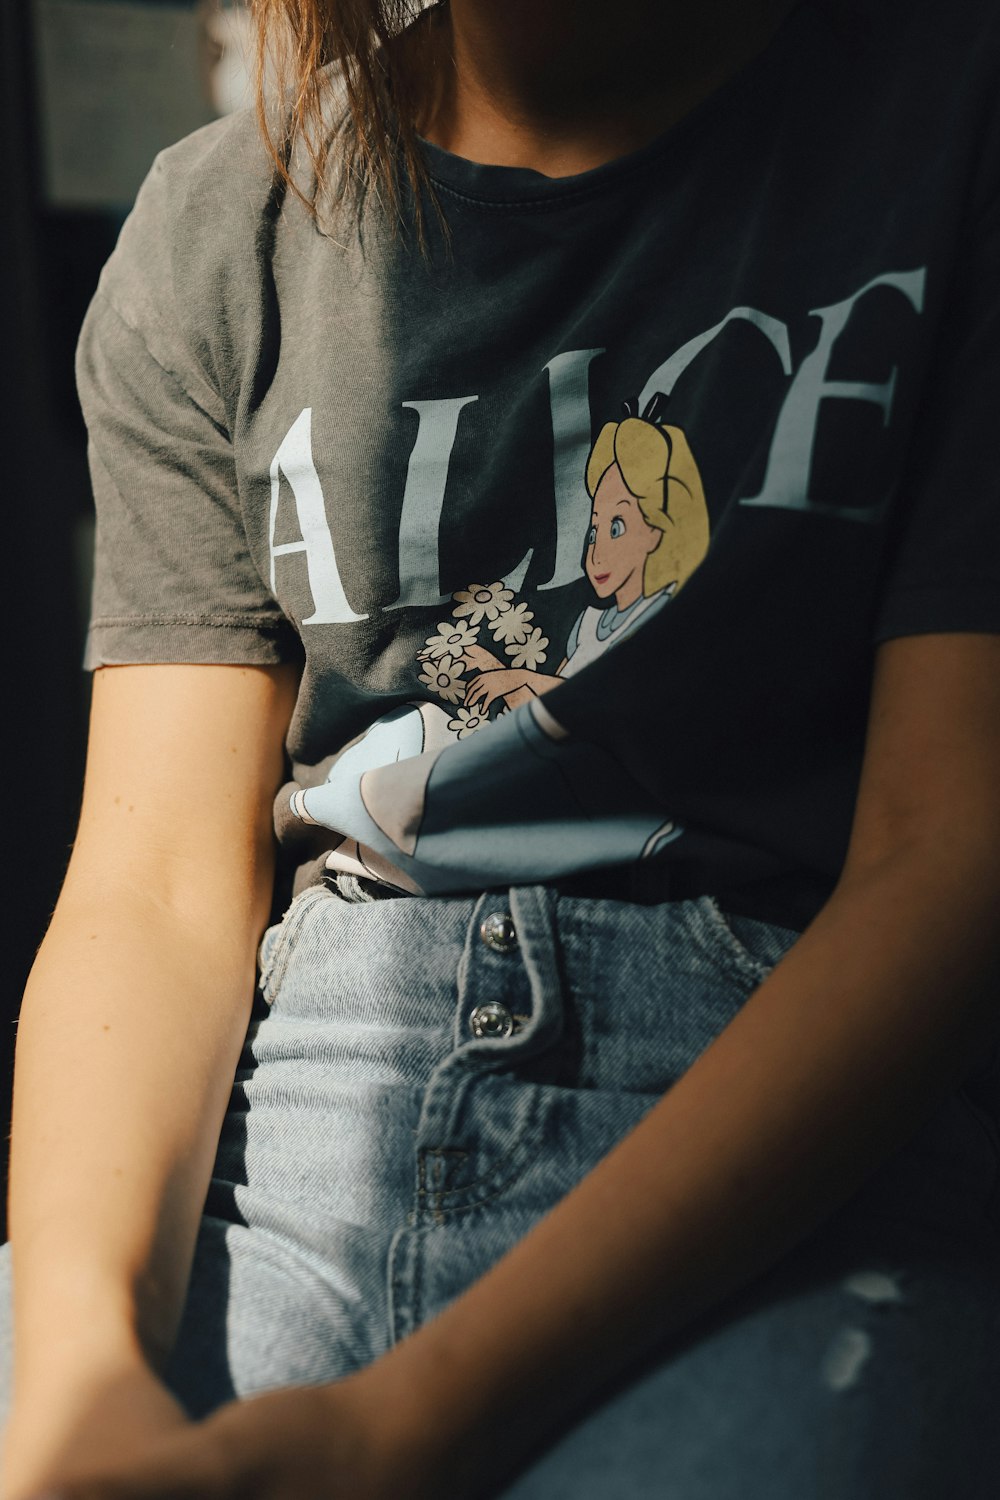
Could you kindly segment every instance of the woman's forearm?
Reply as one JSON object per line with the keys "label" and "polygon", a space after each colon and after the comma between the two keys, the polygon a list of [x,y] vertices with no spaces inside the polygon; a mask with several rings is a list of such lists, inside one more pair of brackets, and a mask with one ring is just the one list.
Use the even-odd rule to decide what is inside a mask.
{"label": "woman's forearm", "polygon": [[33,970],[23,1005],[16,1048],[10,1214],[15,1300],[16,1388],[21,1391],[133,1352],[158,1361],[171,1345],[183,1302],[198,1219],[253,995],[253,947],[243,898],[238,911],[210,910],[199,920],[162,901],[153,876],[147,889],[104,888],[96,899],[79,891],[63,898]]}
{"label": "woman's forearm", "polygon": [[282,773],[282,747],[297,679],[296,669],[169,665],[103,668],[95,674],[86,778],[79,831],[62,894],[26,990],[16,1048],[10,1215],[14,1281],[15,1399],[30,1401],[56,1375],[69,1384],[97,1360],[160,1359],[174,1337],[203,1199],[252,1000],[255,943],[270,907],[274,862],[270,804]]}
{"label": "woman's forearm", "polygon": [[428,1461],[438,1474],[451,1473],[451,1494],[478,1493],[482,1478],[529,1450],[617,1372],[770,1265],[839,1205],[875,1166],[901,1144],[936,1101],[955,1085],[996,1029],[995,997],[1000,965],[994,914],[1000,879],[995,860],[978,872],[949,870],[946,851],[933,863],[923,850],[845,884],[801,941],[716,1041],[638,1126],[546,1219],[461,1298],[366,1373],[381,1408],[394,1413],[403,1446],[433,1450]]}
{"label": "woman's forearm", "polygon": [[[185,1437],[170,1455],[158,1452],[136,1471],[135,1495],[258,1495],[267,1500],[314,1493],[318,1474],[336,1494],[467,1500],[498,1493],[512,1473],[633,1362],[655,1351],[669,1358],[671,1337],[769,1266],[832,1212],[996,1040],[1000,947],[994,917],[1000,885],[996,840],[983,861],[952,860],[944,837],[930,859],[926,847],[844,882],[821,916],[731,1023],[635,1129],[491,1271],[428,1323],[359,1373],[327,1386],[278,1392],[224,1408]],[[101,1500],[133,1491],[96,1485],[72,1492],[74,1500]]]}
{"label": "woman's forearm", "polygon": [[157,1374],[173,1341],[186,1292],[199,1218],[252,1002],[255,946],[270,909],[274,861],[271,803],[283,771],[283,742],[294,698],[297,669],[172,664],[102,668],[95,674],[86,776],[79,828],[63,891],[24,996],[15,1060],[10,1221],[13,1258],[14,1365],[11,1416],[3,1435],[1,1488],[13,1500],[107,1463],[123,1462],[186,1424],[186,1415]]}

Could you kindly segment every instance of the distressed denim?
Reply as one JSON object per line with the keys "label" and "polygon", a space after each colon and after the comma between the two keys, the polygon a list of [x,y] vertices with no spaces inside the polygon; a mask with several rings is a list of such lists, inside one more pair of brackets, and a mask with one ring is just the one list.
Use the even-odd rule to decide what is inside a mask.
{"label": "distressed denim", "polygon": [[[304,891],[261,944],[261,984],[235,1080],[201,1224],[188,1300],[167,1380],[195,1417],[227,1400],[283,1385],[329,1381],[363,1366],[435,1314],[491,1265],[629,1131],[716,1036],[797,937],[793,932],[722,913],[710,897],[653,906],[571,897],[540,886],[466,898],[355,900],[321,886]],[[677,1337],[611,1390],[502,1490],[507,1500],[904,1500],[995,1500],[1000,1491],[1000,1252],[996,1065],[991,1058],[840,1211],[767,1274]]]}

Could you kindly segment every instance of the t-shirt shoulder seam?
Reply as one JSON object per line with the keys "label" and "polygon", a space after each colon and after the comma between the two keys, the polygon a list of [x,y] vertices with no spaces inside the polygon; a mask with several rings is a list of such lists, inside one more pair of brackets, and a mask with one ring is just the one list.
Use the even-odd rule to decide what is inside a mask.
{"label": "t-shirt shoulder seam", "polygon": [[123,615],[97,616],[90,623],[90,631],[106,627],[137,626],[172,626],[247,629],[258,631],[274,631],[291,627],[291,622],[283,615],[261,617],[257,616],[184,614],[178,615],[149,615],[127,614]]}
{"label": "t-shirt shoulder seam", "polygon": [[[163,374],[172,382],[188,401],[198,408],[228,440],[229,432],[206,408],[188,388],[177,372],[162,362],[152,350],[144,333],[121,310],[103,288],[99,286],[94,295],[95,301],[100,300],[126,330],[139,340],[146,354]],[[206,383],[212,390],[224,408],[223,397],[206,379]]]}

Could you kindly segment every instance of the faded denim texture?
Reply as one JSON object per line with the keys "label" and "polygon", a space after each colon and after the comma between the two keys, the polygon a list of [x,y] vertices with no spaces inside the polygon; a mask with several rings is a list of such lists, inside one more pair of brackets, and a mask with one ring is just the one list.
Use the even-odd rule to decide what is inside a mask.
{"label": "faded denim texture", "polygon": [[[750,919],[723,916],[711,898],[653,906],[569,897],[535,886],[473,898],[350,901],[322,886],[306,889],[261,945],[261,985],[232,1093],[200,1233],[188,1304],[168,1380],[195,1416],[226,1400],[282,1385],[332,1380],[365,1364],[437,1312],[499,1258],[631,1128],[723,1028],[797,935]],[[844,1209],[765,1277],[699,1322],[607,1398],[503,1492],[506,1500],[670,1500],[993,1500],[1000,1491],[1000,1440],[992,1413],[1000,1383],[1000,1233],[995,1060],[991,1060]],[[469,1015],[487,1003],[504,1008],[515,1028],[508,1037],[473,1036]],[[501,912],[512,917],[517,940],[502,952],[483,939],[483,920]]]}

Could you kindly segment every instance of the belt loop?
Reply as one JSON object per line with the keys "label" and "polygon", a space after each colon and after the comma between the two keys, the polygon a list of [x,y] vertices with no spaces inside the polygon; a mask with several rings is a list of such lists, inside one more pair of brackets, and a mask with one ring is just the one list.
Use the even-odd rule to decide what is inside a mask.
{"label": "belt loop", "polygon": [[512,887],[509,892],[510,909],[517,933],[521,955],[531,992],[531,1015],[519,1035],[520,1048],[527,1054],[551,1045],[563,1031],[565,1011],[558,957],[558,942],[556,918],[556,894],[545,885]]}

